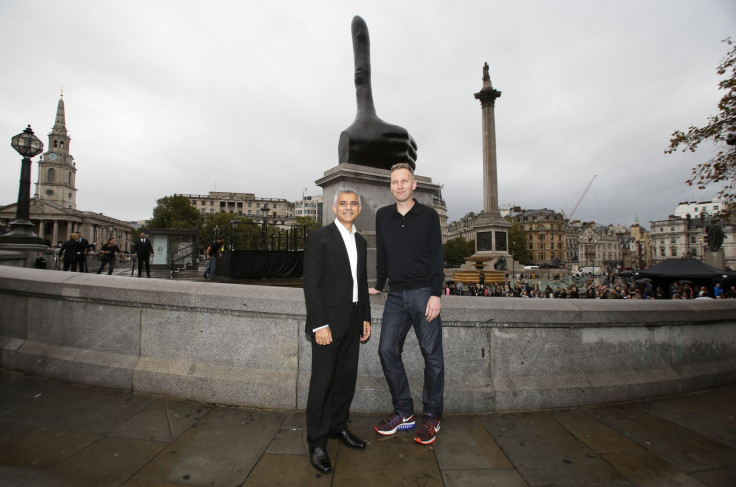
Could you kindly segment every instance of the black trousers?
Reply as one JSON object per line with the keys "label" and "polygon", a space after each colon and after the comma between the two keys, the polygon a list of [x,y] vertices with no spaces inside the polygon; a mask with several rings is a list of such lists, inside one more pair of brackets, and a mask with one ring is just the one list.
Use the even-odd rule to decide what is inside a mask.
{"label": "black trousers", "polygon": [[313,339],[312,344],[312,368],[306,413],[307,425],[307,441],[310,448],[325,447],[330,434],[338,433],[346,428],[351,404],[354,396],[357,374],[362,324],[359,320],[357,306],[351,313],[351,321],[345,334],[338,338],[333,337],[333,342],[328,345],[318,345]]}
{"label": "black trousers", "polygon": [[143,265],[145,264],[146,272],[147,276],[151,277],[150,276],[150,262],[149,264],[150,256],[148,255],[138,255],[138,277],[141,277]]}

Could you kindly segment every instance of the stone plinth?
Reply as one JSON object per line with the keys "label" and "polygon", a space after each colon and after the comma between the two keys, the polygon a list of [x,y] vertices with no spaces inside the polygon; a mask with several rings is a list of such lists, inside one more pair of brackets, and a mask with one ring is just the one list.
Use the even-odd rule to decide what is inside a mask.
{"label": "stone plinth", "polygon": [[[360,234],[366,238],[368,247],[367,268],[368,278],[371,285],[376,276],[376,253],[375,218],[377,210],[382,207],[391,204],[395,201],[390,189],[391,174],[390,170],[382,169],[347,163],[342,163],[324,172],[324,176],[314,183],[323,189],[323,224],[330,224],[335,218],[332,208],[335,194],[340,187],[349,186],[358,192],[361,197],[362,210],[355,224]],[[417,182],[417,187],[413,194],[416,201],[432,208],[434,195],[439,191],[439,185],[432,183],[432,178],[416,175],[414,177]]]}

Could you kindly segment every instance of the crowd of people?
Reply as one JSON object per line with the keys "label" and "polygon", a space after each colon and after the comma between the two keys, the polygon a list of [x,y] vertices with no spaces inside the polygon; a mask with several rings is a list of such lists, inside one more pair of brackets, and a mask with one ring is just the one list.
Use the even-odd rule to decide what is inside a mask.
{"label": "crowd of people", "polygon": [[703,284],[699,286],[687,281],[672,282],[666,290],[659,286],[654,286],[651,281],[636,283],[625,283],[612,285],[596,284],[592,281],[580,287],[548,284],[543,287],[539,284],[524,280],[518,280],[514,282],[508,280],[502,284],[493,284],[471,283],[466,286],[460,281],[456,282],[448,281],[445,286],[444,295],[456,295],[490,297],[552,298],[571,299],[693,299],[701,298],[710,299],[736,299],[736,286],[731,286],[727,289],[719,283],[715,284],[711,290]]}

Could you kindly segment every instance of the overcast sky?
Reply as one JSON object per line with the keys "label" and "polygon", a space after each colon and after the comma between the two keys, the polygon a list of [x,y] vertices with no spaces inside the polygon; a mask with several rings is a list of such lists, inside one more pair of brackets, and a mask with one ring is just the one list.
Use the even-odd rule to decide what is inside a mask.
{"label": "overcast sky", "polygon": [[[0,0],[0,140],[0,205],[16,202],[21,161],[9,140],[29,124],[47,147],[62,86],[71,151],[77,163],[77,208],[127,220],[149,219],[157,199],[177,193],[206,194],[210,191],[247,192],[295,201],[305,194],[322,194],[314,182],[336,164],[339,133],[353,122],[356,110],[350,25],[354,14],[364,17],[370,32],[374,102],[380,118],[407,129],[419,144],[417,173],[443,186],[450,222],[483,208],[481,106],[472,95],[482,87],[482,64],[488,61],[493,87],[503,92],[495,107],[499,203],[571,212],[589,181],[598,175],[574,216],[585,221],[630,225],[636,217],[647,229],[651,220],[666,219],[680,201],[710,200],[719,188],[699,191],[684,184],[694,166],[711,155],[706,147],[693,154],[664,155],[672,131],[704,124],[721,99],[716,68],[728,50],[722,39],[736,35],[736,4],[733,0],[503,1],[325,1],[321,0],[203,1]],[[37,157],[32,172],[32,194],[37,180]]]}

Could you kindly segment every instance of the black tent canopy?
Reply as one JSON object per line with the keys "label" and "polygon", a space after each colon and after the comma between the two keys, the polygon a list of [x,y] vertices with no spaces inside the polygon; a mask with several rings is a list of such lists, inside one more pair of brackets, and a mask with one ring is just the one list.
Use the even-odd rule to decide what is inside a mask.
{"label": "black tent canopy", "polygon": [[708,265],[697,259],[685,258],[670,258],[652,267],[639,271],[639,276],[650,278],[684,279],[688,278],[693,279],[721,279],[735,277],[727,272]]}

